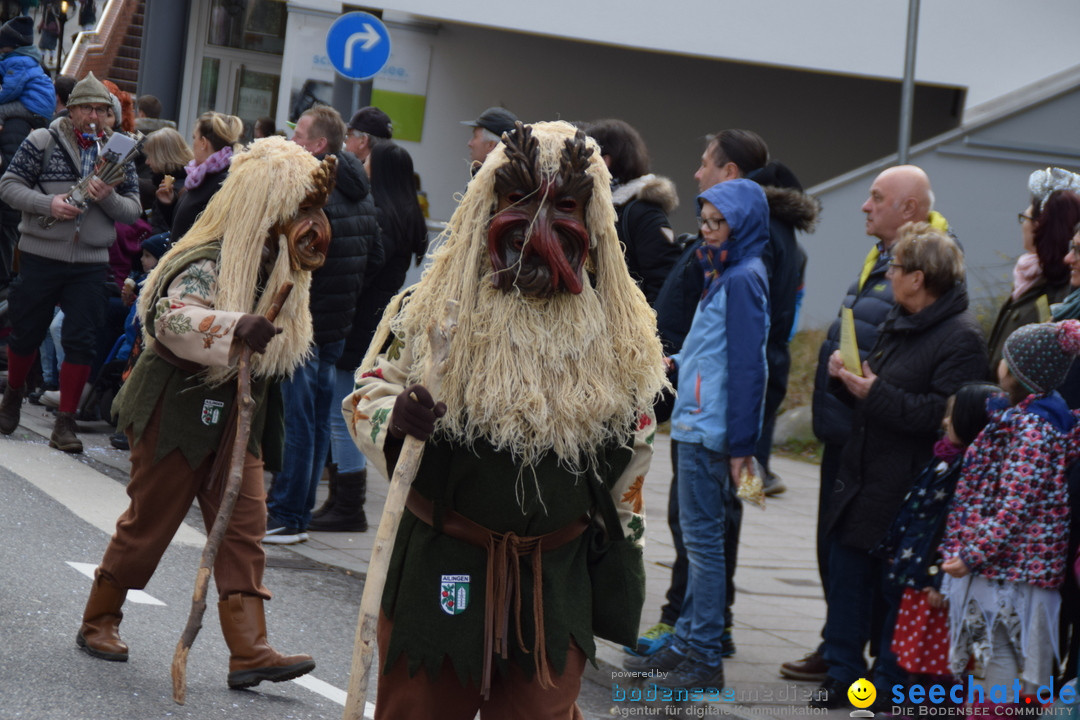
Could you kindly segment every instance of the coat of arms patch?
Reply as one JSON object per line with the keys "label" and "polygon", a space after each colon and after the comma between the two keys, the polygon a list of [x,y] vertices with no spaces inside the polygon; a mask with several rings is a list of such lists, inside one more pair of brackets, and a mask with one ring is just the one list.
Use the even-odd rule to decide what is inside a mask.
{"label": "coat of arms patch", "polygon": [[204,425],[209,426],[217,425],[221,420],[222,410],[224,406],[224,402],[205,398],[201,413],[201,420]]}
{"label": "coat of arms patch", "polygon": [[448,614],[453,615],[461,614],[468,607],[470,594],[470,575],[442,575],[441,579],[439,600],[441,609]]}

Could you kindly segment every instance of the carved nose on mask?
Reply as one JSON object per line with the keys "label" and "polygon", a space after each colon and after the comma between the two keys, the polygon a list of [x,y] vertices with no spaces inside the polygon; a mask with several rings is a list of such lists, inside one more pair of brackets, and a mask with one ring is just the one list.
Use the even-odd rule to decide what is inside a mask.
{"label": "carved nose on mask", "polygon": [[538,256],[550,270],[552,292],[563,289],[575,295],[582,291],[581,279],[566,256],[558,230],[560,221],[552,219],[550,208],[546,205],[539,210],[531,233],[523,248],[523,257]]}

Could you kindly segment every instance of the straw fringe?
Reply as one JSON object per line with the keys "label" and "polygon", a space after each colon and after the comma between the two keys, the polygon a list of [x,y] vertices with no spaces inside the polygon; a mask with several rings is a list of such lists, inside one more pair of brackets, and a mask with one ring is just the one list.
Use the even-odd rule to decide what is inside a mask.
{"label": "straw fringe", "polygon": [[[258,140],[233,157],[227,178],[193,226],[174,246],[151,273],[140,296],[138,312],[145,328],[146,312],[159,293],[158,283],[175,272],[173,265],[186,251],[221,240],[221,250],[218,268],[216,307],[224,311],[265,314],[278,290],[286,281],[294,283],[294,289],[274,323],[284,331],[271,341],[264,353],[252,355],[252,377],[288,375],[309,356],[313,330],[309,308],[310,273],[291,270],[287,242],[282,234],[277,239],[277,257],[257,305],[255,301],[263,247],[274,225],[290,221],[315,185],[313,178],[321,163],[308,151],[280,136]],[[206,382],[219,385],[235,377],[235,367],[209,367],[206,372]]]}
{"label": "straw fringe", "polygon": [[[598,448],[610,440],[627,441],[641,413],[649,409],[658,392],[667,385],[654,314],[628,273],[615,229],[615,214],[610,195],[610,177],[593,140],[587,141],[595,149],[587,172],[592,180],[592,196],[585,216],[593,244],[586,268],[596,276],[594,285],[587,276],[581,294],[560,293],[545,299],[498,291],[490,281],[492,270],[487,250],[487,230],[497,199],[493,189],[495,169],[506,161],[501,143],[472,180],[428,268],[400,313],[400,295],[389,307],[359,372],[372,367],[391,330],[411,346],[416,362],[409,382],[418,382],[429,351],[426,329],[431,320],[441,318],[446,299],[455,298],[461,303],[458,332],[451,347],[441,395],[449,410],[438,426],[442,433],[469,444],[484,438],[500,450],[511,452],[526,466],[552,451],[568,467],[581,470],[593,463]],[[540,165],[545,175],[556,174],[564,142],[576,132],[568,123],[533,124],[533,135],[540,140]]]}

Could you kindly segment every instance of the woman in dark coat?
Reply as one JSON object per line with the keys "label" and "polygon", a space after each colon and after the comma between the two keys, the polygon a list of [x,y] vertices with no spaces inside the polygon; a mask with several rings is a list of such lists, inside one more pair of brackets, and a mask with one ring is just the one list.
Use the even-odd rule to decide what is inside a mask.
{"label": "woman in dark coat", "polygon": [[612,199],[616,209],[616,226],[629,271],[651,306],[655,302],[668,273],[681,254],[667,216],[677,208],[678,200],[674,183],[670,179],[650,173],[647,147],[640,135],[629,123],[616,119],[607,119],[594,122],[586,132],[599,143],[602,156],[612,174]]}
{"label": "woman in dark coat", "polygon": [[841,383],[854,407],[852,434],[843,451],[840,472],[826,512],[827,541],[830,567],[824,656],[829,664],[826,707],[842,701],[849,685],[860,677],[869,677],[863,653],[866,642],[883,637],[871,681],[884,688],[904,679],[889,648],[895,605],[882,627],[872,628],[873,610],[887,600],[883,562],[871,554],[890,525],[915,477],[931,457],[947,399],[964,383],[982,378],[987,363],[984,339],[968,309],[962,254],[953,240],[926,222],[902,226],[888,272],[896,305],[883,323],[877,342],[858,375],[845,366],[839,350],[830,357],[828,370],[833,382]]}
{"label": "woman in dark coat", "polygon": [[[412,158],[405,149],[390,141],[380,141],[374,145],[365,164],[369,175],[375,214],[364,221],[378,224],[372,235],[379,234],[379,251],[369,255],[364,283],[358,299],[351,329],[342,355],[335,367],[336,395],[341,398],[351,393],[355,385],[354,374],[366,352],[386,306],[401,287],[414,256],[419,264],[427,248],[426,225],[417,199]],[[335,462],[331,465],[329,495],[324,505],[315,512],[309,530],[361,532],[367,529],[367,519],[363,507],[366,497],[366,459],[353,442],[341,412],[331,412],[331,453]]]}
{"label": "woman in dark coat", "polygon": [[188,230],[227,177],[230,160],[244,131],[243,122],[239,117],[209,111],[199,116],[194,129],[192,147],[194,158],[185,168],[186,174],[182,191],[167,180],[163,180],[157,191],[155,208],[159,208],[163,218],[170,223],[172,241],[179,241]]}
{"label": "woman in dark coat", "polygon": [[175,188],[182,188],[186,179],[186,167],[194,158],[192,151],[180,133],[171,128],[162,128],[146,136],[144,147],[148,176],[140,179],[140,194],[144,194],[144,185],[149,187],[150,206],[144,202],[144,207],[149,207],[150,211],[148,219],[155,234],[171,231],[173,212],[172,200],[174,196],[172,192],[165,196],[170,201],[167,205],[160,202],[156,196],[167,176],[172,177],[171,181],[164,183]]}

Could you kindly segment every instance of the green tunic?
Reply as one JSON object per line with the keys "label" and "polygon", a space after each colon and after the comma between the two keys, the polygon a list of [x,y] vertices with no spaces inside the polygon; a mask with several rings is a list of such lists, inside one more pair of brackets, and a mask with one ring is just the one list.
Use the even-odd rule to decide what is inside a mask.
{"label": "green tunic", "polygon": [[[445,656],[450,659],[461,682],[480,685],[484,658],[486,550],[439,532],[405,510],[395,543],[381,606],[389,618],[408,618],[394,625],[384,668],[389,669],[400,654],[407,655],[410,675],[424,665],[433,678],[438,675]],[[440,507],[452,509],[490,530],[522,536],[542,535],[567,526],[590,510],[592,503],[587,474],[570,472],[550,453],[536,466],[522,470],[508,452],[497,452],[484,442],[471,450],[445,440],[428,442],[413,488],[436,505],[436,523]],[[544,637],[553,674],[562,674],[571,638],[592,659],[595,654],[591,617],[592,603],[586,549],[592,531],[588,530],[580,537],[542,555]],[[533,649],[533,580],[528,558],[521,558],[521,643],[529,650]],[[608,489],[615,484],[633,455],[629,447],[610,447],[599,454],[600,477]],[[534,659],[519,647],[512,610],[509,637],[512,659],[530,676],[534,671]],[[458,592],[449,598],[467,600],[447,608],[442,596],[446,578]],[[505,672],[505,662],[496,662],[496,672]]]}
{"label": "green tunic", "polygon": [[[159,402],[164,403],[154,462],[159,461],[174,449],[179,449],[192,468],[198,467],[208,455],[217,451],[236,399],[237,385],[233,381],[213,387],[205,383],[202,374],[185,371],[161,358],[150,345],[139,357],[131,373],[114,400],[112,409],[121,431],[131,427],[135,442],[138,442]],[[262,457],[269,470],[279,467],[284,435],[283,411],[277,382],[264,379],[252,379],[252,396],[256,403],[248,449],[255,457]],[[163,295],[171,283],[190,263],[205,259],[218,260],[221,244],[216,243],[191,250],[173,264],[173,271],[158,285]],[[159,296],[148,310],[147,329],[151,337],[155,335],[154,324]]]}

